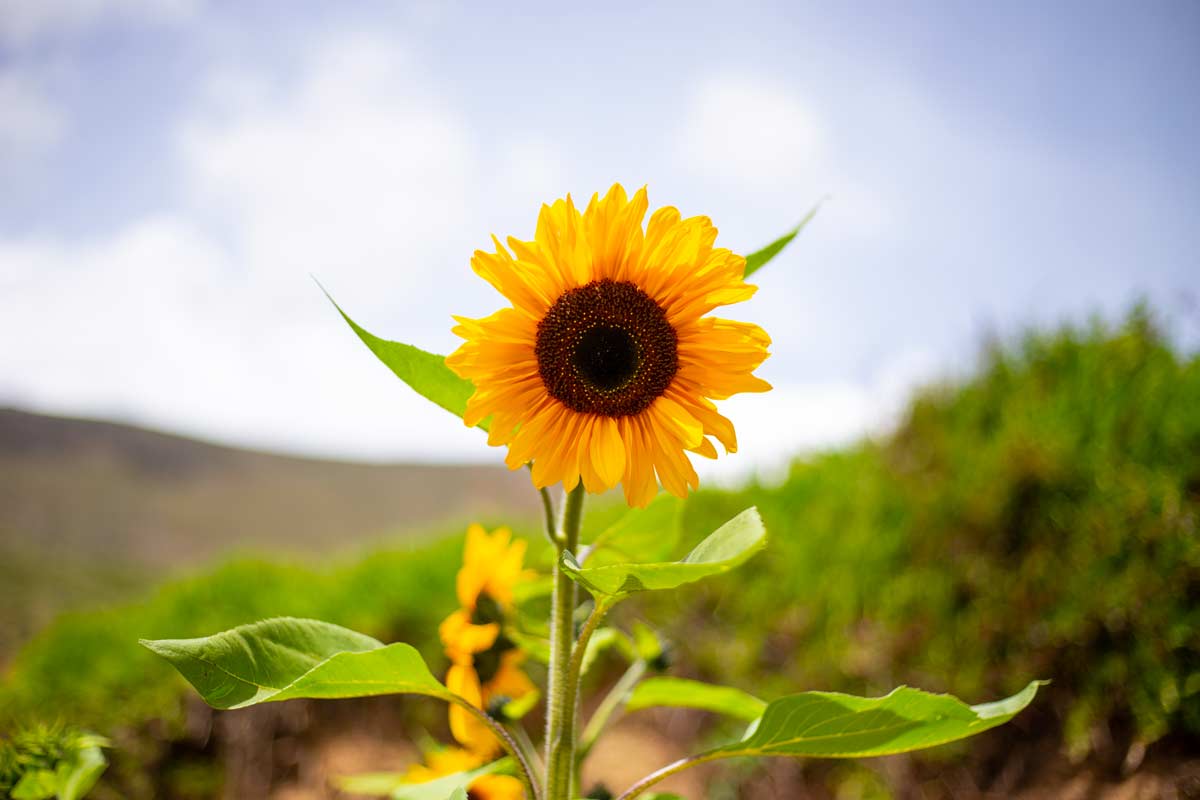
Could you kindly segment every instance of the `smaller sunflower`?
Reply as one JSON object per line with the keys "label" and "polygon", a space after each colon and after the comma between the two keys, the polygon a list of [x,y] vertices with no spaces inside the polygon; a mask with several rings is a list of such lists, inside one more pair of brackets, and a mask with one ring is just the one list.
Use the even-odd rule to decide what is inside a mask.
{"label": "smaller sunflower", "polygon": [[[458,748],[446,748],[425,753],[425,764],[416,764],[409,768],[405,776],[406,780],[411,783],[426,783],[441,777],[477,768],[485,763],[485,759],[470,751]],[[468,788],[468,800],[522,800],[524,794],[522,784],[517,778],[506,775],[485,775],[474,780]]]}
{"label": "smaller sunflower", "polygon": [[[508,642],[477,655],[474,663],[452,665],[445,676],[448,689],[493,716],[499,715],[508,702],[521,699],[538,690],[521,668],[525,655]],[[449,720],[452,736],[470,751],[491,757],[500,751],[500,743],[491,730],[473,715],[454,704],[449,711]]]}
{"label": "smaller sunflower", "polygon": [[511,532],[506,528],[499,528],[490,535],[478,523],[468,527],[462,567],[456,576],[456,593],[461,607],[440,623],[439,634],[448,657],[455,663],[466,663],[475,654],[493,647],[501,633],[501,625],[506,615],[512,611],[514,585],[526,577],[523,562],[527,544],[520,540],[513,541]]}
{"label": "smaller sunflower", "polygon": [[[479,708],[496,715],[507,702],[523,698],[537,689],[520,667],[525,655],[502,633],[504,623],[513,610],[514,586],[528,575],[522,566],[527,543],[513,539],[508,528],[499,528],[490,535],[479,524],[468,527],[463,563],[456,579],[456,590],[461,607],[442,622],[439,633],[451,665],[446,677],[447,687]],[[453,705],[450,710],[450,727],[455,739],[471,752],[491,756],[499,751],[499,742],[485,725],[464,709]]]}

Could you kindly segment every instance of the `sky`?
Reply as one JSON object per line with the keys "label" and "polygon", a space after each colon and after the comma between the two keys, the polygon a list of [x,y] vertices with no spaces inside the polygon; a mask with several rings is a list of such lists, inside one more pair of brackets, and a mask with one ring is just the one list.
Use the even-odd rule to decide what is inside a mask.
{"label": "sky", "polygon": [[353,317],[378,335],[446,354],[456,346],[450,316],[486,316],[504,301],[468,269],[470,255],[496,235],[531,238],[539,206],[569,192],[581,203],[616,182],[648,187],[651,203],[713,218],[721,244],[744,254],[775,239],[824,198],[820,213],[792,247],[756,276],[758,296],[721,313],[760,324],[773,336],[772,356],[760,371],[777,389],[724,404],[739,429],[740,452],[704,469],[716,477],[777,468],[793,454],[887,429],[915,385],[968,373],[985,339],[1100,314],[1115,320],[1137,300],[1147,299],[1185,348],[1200,342],[1200,8],[1196,2],[703,3],[209,2],[202,0],[0,0],[0,405],[124,420],[239,445],[342,458],[501,461],[502,453],[403,386],[355,339],[314,284],[315,276]]}

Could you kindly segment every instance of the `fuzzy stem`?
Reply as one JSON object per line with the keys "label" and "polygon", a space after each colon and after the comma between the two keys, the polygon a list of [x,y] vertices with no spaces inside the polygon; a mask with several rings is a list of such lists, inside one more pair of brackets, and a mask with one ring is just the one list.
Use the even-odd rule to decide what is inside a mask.
{"label": "fuzzy stem", "polygon": [[[554,567],[554,584],[551,615],[551,649],[548,683],[546,751],[546,780],[547,800],[571,800],[575,735],[574,716],[567,706],[573,694],[569,689],[569,674],[574,636],[574,612],[576,605],[576,587],[572,580],[561,570],[560,559],[556,559]],[[555,541],[560,558],[564,550],[574,553],[578,545],[585,494],[584,486],[581,481],[566,497],[563,507],[563,515]]]}
{"label": "fuzzy stem", "polygon": [[640,780],[620,795],[616,800],[632,800],[649,788],[669,776],[698,765],[715,759],[722,756],[710,754],[702,754],[681,759],[655,771]]}

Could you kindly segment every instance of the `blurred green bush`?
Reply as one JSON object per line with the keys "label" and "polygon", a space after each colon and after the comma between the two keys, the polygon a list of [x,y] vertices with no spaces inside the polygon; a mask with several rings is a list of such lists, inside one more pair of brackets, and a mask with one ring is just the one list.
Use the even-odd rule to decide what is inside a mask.
{"label": "blurred green bush", "polygon": [[766,693],[812,687],[881,693],[902,682],[981,701],[1008,694],[1033,677],[1053,680],[1047,696],[1060,716],[1067,744],[1076,755],[1086,754],[1094,725],[1130,742],[1148,743],[1171,731],[1200,733],[1200,358],[1178,356],[1141,308],[1116,329],[1099,323],[1029,336],[1014,347],[991,346],[976,376],[963,384],[928,389],[915,399],[898,431],[885,440],[795,463],[781,487],[752,486],[738,493],[703,492],[687,510],[697,532],[751,502],[760,506],[772,537],[767,555],[675,611],[678,632],[701,675],[728,677]]}

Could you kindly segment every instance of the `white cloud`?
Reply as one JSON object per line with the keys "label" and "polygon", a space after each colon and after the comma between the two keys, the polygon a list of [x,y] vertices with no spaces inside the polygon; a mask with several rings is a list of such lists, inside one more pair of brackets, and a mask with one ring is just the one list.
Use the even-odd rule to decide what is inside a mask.
{"label": "white cloud", "polygon": [[816,111],[782,86],[745,76],[723,75],[704,80],[695,91],[680,130],[680,155],[688,166],[699,172],[721,176],[739,183],[767,185],[806,176],[820,164],[825,148],[825,131]]}
{"label": "white cloud", "polygon": [[110,19],[151,23],[170,23],[189,19],[199,8],[202,0],[6,0],[0,18],[0,42],[16,46],[27,45],[41,39],[74,34]]}
{"label": "white cloud", "polygon": [[[453,247],[468,282],[461,240],[473,156],[463,125],[414,74],[413,66],[378,39],[360,36],[334,39],[283,80],[263,72],[214,82],[212,101],[181,128],[180,166],[188,189],[183,210],[141,219],[91,241],[65,242],[51,238],[0,241],[0,338],[22,345],[0,350],[0,392],[41,409],[117,416],[233,441],[298,451],[361,456],[488,457],[481,438],[401,385],[352,335],[308,277],[309,271],[347,291],[339,297],[364,323],[401,309],[448,332],[450,308],[432,308],[420,299],[433,283],[446,284],[435,268]],[[380,326],[380,334],[425,341],[402,320],[399,329]]]}
{"label": "white cloud", "polygon": [[11,69],[0,73],[0,162],[16,162],[32,154],[43,152],[59,142],[66,129],[66,116],[62,109],[52,103],[38,80],[27,71]]}
{"label": "white cloud", "polygon": [[675,149],[681,169],[712,181],[736,195],[742,208],[792,207],[824,197],[830,201],[821,212],[819,227],[825,235],[838,239],[880,238],[892,234],[899,223],[894,205],[876,183],[859,177],[862,167],[837,145],[851,121],[832,112],[838,108],[822,108],[821,101],[775,79],[746,73],[715,74],[701,80],[688,97],[685,112],[675,134]]}
{"label": "white cloud", "polygon": [[0,388],[34,408],[73,413],[86,412],[129,419],[225,440],[295,451],[379,457],[418,453],[436,458],[480,457],[483,439],[405,388],[362,347],[317,295],[297,317],[273,314],[271,307],[229,280],[230,257],[185,219],[162,217],[141,221],[108,239],[71,245],[37,240],[0,244],[0,335],[11,345],[0,350],[0,375],[20,377],[20,386]]}
{"label": "white cloud", "polygon": [[278,80],[226,76],[214,83],[210,107],[186,124],[182,138],[184,163],[200,213],[219,217],[234,238],[242,267],[257,284],[270,287],[276,304],[290,302],[313,293],[306,274],[372,286],[373,300],[424,290],[435,273],[429,267],[444,259],[443,244],[461,229],[473,170],[471,146],[463,123],[424,85],[414,65],[387,43],[371,37],[351,36],[320,47],[296,76]]}

